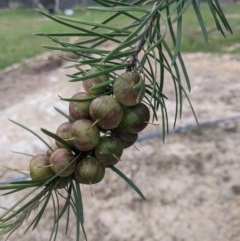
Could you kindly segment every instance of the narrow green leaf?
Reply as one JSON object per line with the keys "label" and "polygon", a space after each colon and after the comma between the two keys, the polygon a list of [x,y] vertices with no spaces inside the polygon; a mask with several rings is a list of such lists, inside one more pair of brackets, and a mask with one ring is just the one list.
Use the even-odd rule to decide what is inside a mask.
{"label": "narrow green leaf", "polygon": [[116,80],[108,80],[110,81],[106,81],[102,83],[95,85],[92,87],[91,86],[91,90],[94,90],[105,86],[105,87],[114,82]]}
{"label": "narrow green leaf", "polygon": [[31,133],[35,136],[47,146],[48,148],[52,150],[52,147],[41,137],[35,132],[27,127],[28,126],[25,126],[13,120],[10,119],[8,120],[15,124],[21,127]]}
{"label": "narrow green leaf", "polygon": [[137,12],[140,12],[149,13],[149,11],[147,9],[139,7],[131,6],[127,6],[125,7],[112,7],[114,8],[106,7],[88,7],[89,10],[101,11],[106,12],[135,12],[133,11]]}
{"label": "narrow green leaf", "polygon": [[[182,18],[180,15],[177,20],[177,30],[176,41],[174,41],[175,43],[174,53],[173,55],[172,62],[175,63],[178,56],[180,52],[181,41],[182,33]],[[179,5],[177,9],[178,13],[182,10],[181,6]]]}
{"label": "narrow green leaf", "polygon": [[[96,34],[94,33],[86,33],[77,32],[73,33],[35,33],[34,35],[38,36],[49,37],[89,37],[93,36],[91,37],[96,37]],[[105,33],[106,36],[113,37],[123,37],[128,36],[128,33],[118,32],[111,32],[113,33],[109,32],[111,33]]]}
{"label": "narrow green leaf", "polygon": [[[111,59],[111,56],[118,52],[122,49],[134,43],[139,39],[141,38],[142,39],[144,38],[146,33],[147,33],[148,29],[150,23],[149,22],[152,17],[152,15],[158,11],[158,9],[154,7],[151,12],[151,15],[146,15],[146,16],[143,21],[139,25],[136,30],[131,33],[122,43],[113,50],[105,57],[104,61],[106,61],[109,59]],[[147,24],[148,22],[148,26]],[[140,32],[140,36],[139,34]]]}
{"label": "narrow green leaf", "polygon": [[53,207],[53,214],[54,220],[52,229],[51,234],[49,240],[49,241],[53,241],[51,240],[55,241],[57,236],[58,226],[58,222],[59,221],[55,222],[57,216],[59,205],[60,204],[56,204],[56,202],[54,198],[54,195],[51,195],[52,199]]}
{"label": "narrow green leaf", "polygon": [[60,96],[59,96],[61,100],[69,102],[87,102],[92,100],[96,98],[96,96],[92,96],[79,99],[73,98],[64,98]]}
{"label": "narrow green leaf", "polygon": [[[173,82],[174,83],[175,95],[176,106],[174,122],[174,127],[175,127],[178,115],[178,110],[179,108],[179,113],[181,118],[182,110],[182,93],[181,88],[178,88],[179,87],[179,83],[181,83],[181,76],[179,71],[178,66],[176,62],[172,62],[176,75],[176,79],[175,77],[172,73],[172,71],[169,71],[169,72],[172,76]],[[170,59],[173,60],[173,56],[170,48],[167,42],[166,42],[164,38],[162,41],[162,44],[166,51]],[[176,41],[174,30],[171,22],[171,18],[169,17],[168,19],[169,29],[172,40],[175,45]],[[167,6],[166,11],[168,16],[170,16],[170,10]],[[168,62],[167,57],[166,59],[164,55],[165,64],[169,65]],[[169,70],[171,69],[170,65],[169,67],[168,66]],[[179,91],[177,90],[179,89]],[[175,81],[176,80],[176,83]]]}
{"label": "narrow green leaf", "polygon": [[129,31],[125,31],[125,29],[122,29],[118,28],[108,25],[99,23],[95,22],[91,22],[79,19],[77,19],[66,17],[61,17],[60,15],[59,19],[61,19],[67,21],[81,24],[95,27],[105,29],[111,30],[115,32],[120,32],[121,34],[121,35],[125,33],[125,34],[129,34],[130,33]]}
{"label": "narrow green leaf", "polygon": [[[111,57],[117,54],[115,53],[119,53],[122,50],[127,48],[128,50],[130,46],[131,48],[131,45],[137,42],[141,37],[142,36],[138,35],[137,36],[131,39],[123,41],[122,44],[120,44],[114,49],[104,58],[104,62],[108,61],[109,60],[113,58]],[[128,54],[129,56],[131,55],[129,54]]]}
{"label": "narrow green leaf", "polygon": [[84,219],[83,206],[82,197],[80,188],[80,184],[76,181],[75,182],[76,192],[77,196],[76,203],[79,209],[78,211],[79,211],[80,222],[83,224],[84,223]]}
{"label": "narrow green leaf", "polygon": [[72,48],[70,47],[59,47],[53,46],[43,45],[44,48],[47,48],[53,50],[57,50],[70,52],[79,53],[89,53],[102,55],[103,54],[107,54],[111,51],[100,49],[85,48],[79,47]]}
{"label": "narrow green leaf", "polygon": [[187,11],[189,7],[189,6],[193,3],[191,2],[195,0],[190,0],[186,1],[185,0],[181,1],[182,6],[183,5],[180,12],[179,10],[177,13],[177,15],[173,21],[173,22],[177,21],[178,18],[184,16],[185,12]]}
{"label": "narrow green leaf", "polygon": [[[5,221],[11,220],[13,218],[17,217],[18,214],[23,213],[26,215],[27,214],[33,210],[32,208],[31,210],[31,205],[34,205],[34,209],[37,206],[38,202],[48,191],[48,189],[46,188],[44,188],[36,195],[31,199],[27,201],[27,203],[23,205],[23,201],[24,203],[31,194],[32,196],[33,191],[37,190],[36,189],[32,191],[27,195],[26,195],[13,205],[9,210],[10,211],[5,212],[0,218],[1,219]],[[14,210],[14,213],[12,213],[12,210]],[[16,209],[17,207],[21,207],[17,209]],[[10,214],[11,213],[13,214]]]}
{"label": "narrow green leaf", "polygon": [[181,68],[183,72],[184,76],[188,89],[189,93],[191,90],[191,85],[190,80],[188,75],[187,70],[186,68],[181,54],[179,53],[178,57],[181,67]]}
{"label": "narrow green leaf", "polygon": [[[28,176],[30,176],[25,172],[21,171],[20,169],[12,168],[5,165],[0,165],[6,169],[8,169],[8,170],[16,172],[25,176],[25,177]],[[16,152],[19,154],[26,155],[25,153],[18,152],[20,153]],[[35,155],[28,155],[27,153],[27,156],[30,156],[31,158]],[[1,184],[1,180],[0,182]]]}
{"label": "narrow green leaf", "polygon": [[207,43],[208,40],[208,33],[206,29],[204,21],[198,5],[197,0],[193,0],[192,2],[194,10],[198,19],[198,21],[200,25],[204,38]]}
{"label": "narrow green leaf", "polygon": [[229,31],[232,35],[233,33],[232,29],[230,25],[231,24],[229,24],[227,19],[226,18],[224,12],[223,12],[221,7],[218,1],[219,0],[215,0],[216,7],[218,11],[218,14],[222,21],[222,22],[228,32]]}
{"label": "narrow green leaf", "polygon": [[145,196],[143,194],[140,190],[127,176],[114,166],[109,166],[109,168],[113,170],[115,172],[124,180],[129,184],[127,185],[130,185],[143,200],[146,200]]}
{"label": "narrow green leaf", "polygon": [[125,66],[126,68],[126,64],[122,63],[124,64],[120,64],[109,68],[103,69],[105,70],[100,70],[99,72],[92,74],[86,75],[81,77],[77,77],[69,81],[72,81],[70,82],[81,81],[86,80],[97,76],[110,73],[114,71],[124,69]]}
{"label": "narrow green leaf", "polygon": [[99,33],[98,34],[95,30],[94,32],[91,30],[87,30],[89,29],[82,28],[78,26],[70,24],[65,21],[60,19],[61,18],[57,18],[44,12],[40,11],[42,14],[53,20],[54,20],[54,21],[71,28],[79,30],[79,31],[89,33],[90,35],[94,34],[94,36],[99,36],[99,37],[107,39],[115,42],[117,40],[109,36]]}
{"label": "narrow green leaf", "polygon": [[44,203],[40,209],[38,210],[37,214],[30,224],[28,226],[26,230],[24,231],[27,232],[32,226],[32,230],[34,230],[38,224],[42,217],[46,209],[46,208],[51,196],[51,192],[52,191],[48,192],[45,198],[43,199],[45,199]]}
{"label": "narrow green leaf", "polygon": [[70,116],[63,112],[63,111],[56,107],[54,107],[55,110],[63,116],[65,117],[70,121],[74,121],[74,119]]}
{"label": "narrow green leaf", "polygon": [[[57,219],[60,220],[64,214],[68,209],[70,206],[71,191],[71,187],[69,187],[67,191],[66,189],[67,193],[67,197],[65,198],[65,202],[61,210],[58,215]],[[67,230],[66,228],[66,232],[67,234]],[[59,180],[60,182],[60,179]],[[68,223],[68,220],[67,221]]]}
{"label": "narrow green leaf", "polygon": [[27,156],[31,157],[35,156],[34,155],[22,152],[16,151],[10,151],[13,153]]}
{"label": "narrow green leaf", "polygon": [[[80,230],[81,220],[80,222],[81,217],[79,203],[81,201],[77,200],[79,199],[76,189],[76,185],[71,186],[73,187],[73,189],[74,205],[75,209],[76,213],[75,211],[76,223],[76,241],[80,241]],[[73,183],[76,184],[76,181]]]}
{"label": "narrow green leaf", "polygon": [[64,145],[67,148],[74,151],[75,152],[77,152],[76,148],[73,145],[66,141],[61,138],[54,133],[47,130],[43,128],[41,128],[41,131],[45,134],[57,141]]}

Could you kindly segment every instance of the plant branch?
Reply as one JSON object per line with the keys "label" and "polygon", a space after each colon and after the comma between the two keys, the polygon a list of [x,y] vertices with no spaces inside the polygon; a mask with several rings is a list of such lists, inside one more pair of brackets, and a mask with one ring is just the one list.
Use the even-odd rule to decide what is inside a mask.
{"label": "plant branch", "polygon": [[[143,48],[145,44],[147,35],[148,35],[149,30],[151,30],[153,23],[155,19],[155,13],[150,20],[145,24],[140,33],[142,36],[136,43],[134,48],[134,52],[129,58],[127,62],[130,64],[127,67],[127,71],[131,71],[135,68],[138,61],[138,55]],[[157,7],[157,3],[155,2],[153,6],[150,14],[154,12]]]}

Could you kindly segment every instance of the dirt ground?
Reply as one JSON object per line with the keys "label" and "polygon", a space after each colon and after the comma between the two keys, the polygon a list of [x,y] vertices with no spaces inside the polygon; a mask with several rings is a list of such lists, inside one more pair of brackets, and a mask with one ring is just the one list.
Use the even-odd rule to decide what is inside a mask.
{"label": "dirt ground", "polygon": [[[146,138],[150,134],[155,134],[160,131],[161,127],[150,125],[142,134],[146,139],[136,144],[137,148],[131,147],[125,151],[121,161],[117,167],[123,171],[133,180],[146,196],[147,200],[143,201],[115,174],[108,169],[104,181],[93,187],[93,198],[88,187],[83,187],[83,194],[85,217],[85,226],[89,241],[210,241],[240,241],[240,235],[240,78],[240,55],[214,55],[198,53],[184,55],[192,85],[190,97],[200,124],[208,122],[205,126],[173,133],[167,136],[165,143],[159,138]],[[0,164],[27,171],[29,157],[13,153],[15,151],[36,154],[45,152],[46,148],[37,138],[12,123],[7,119],[12,119],[26,125],[39,133],[40,126],[53,131],[65,120],[54,110],[53,105],[67,111],[67,103],[60,101],[58,96],[69,97],[81,89],[80,84],[67,82],[66,74],[70,74],[73,70],[63,68],[66,64],[47,54],[0,73],[0,128],[1,132],[0,145]],[[46,217],[36,230],[25,235],[21,229],[8,240],[43,241],[48,240],[52,217],[51,208],[49,208]],[[182,119],[178,121],[177,128],[196,124],[187,101],[185,101]],[[174,94],[169,80],[165,90],[169,99],[167,103],[171,124],[173,121],[175,106]],[[70,228],[69,234],[64,236],[64,221],[60,229],[58,241],[67,240],[75,240],[74,228]],[[7,170],[0,166],[0,180],[12,179],[19,176]],[[16,199],[15,194],[8,197],[0,197],[0,206],[13,203]]]}

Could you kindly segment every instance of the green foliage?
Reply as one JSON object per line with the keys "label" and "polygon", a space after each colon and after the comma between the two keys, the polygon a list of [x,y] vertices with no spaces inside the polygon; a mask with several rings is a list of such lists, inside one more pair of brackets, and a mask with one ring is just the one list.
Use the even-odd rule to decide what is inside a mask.
{"label": "green foliage", "polygon": [[[86,64],[90,66],[103,69],[98,74],[109,74],[112,82],[118,75],[117,71],[122,70],[135,71],[141,73],[146,81],[146,103],[151,107],[154,114],[153,119],[157,119],[157,111],[161,108],[163,138],[168,130],[168,120],[167,111],[165,103],[166,98],[163,91],[165,75],[170,73],[175,88],[176,106],[174,126],[175,126],[178,116],[182,117],[183,95],[188,99],[184,86],[190,91],[191,87],[185,66],[180,52],[180,48],[182,40],[183,20],[183,15],[191,6],[194,10],[195,16],[202,31],[202,34],[206,42],[208,39],[208,34],[202,14],[197,1],[193,0],[185,2],[184,0],[174,1],[147,1],[147,4],[153,3],[152,7],[146,6],[142,8],[142,4],[146,4],[146,1],[136,1],[129,3],[122,1],[116,3],[109,1],[105,1],[97,0],[96,2],[103,6],[88,8],[95,11],[111,13],[112,14],[101,23],[64,17],[57,17],[43,13],[44,15],[58,23],[77,31],[76,36],[85,37],[74,43],[69,43],[61,40],[61,37],[66,37],[70,34],[58,33],[38,34],[41,36],[46,36],[59,46],[44,46],[49,49],[73,52],[79,56],[79,60],[75,61],[73,67],[78,71],[70,76],[72,81],[84,81],[97,75],[86,75],[86,71],[82,69]],[[218,1],[208,0],[209,9],[218,30],[224,35],[232,32],[231,28],[227,21]],[[113,49],[107,49],[103,46],[107,44],[114,46]],[[123,14],[127,20],[127,24],[121,21]],[[180,74],[182,71],[184,78]],[[113,22],[119,23],[114,25]]]}
{"label": "green foliage", "polygon": [[[15,63],[27,58],[32,57],[47,50],[39,46],[49,43],[46,39],[36,37],[32,34],[40,32],[47,33],[54,31],[61,33],[66,31],[65,27],[47,19],[33,10],[14,9],[1,12],[0,17],[1,24],[0,33],[0,53],[0,69],[1,69]],[[226,4],[222,6],[225,13],[231,25],[235,32],[234,35],[230,35],[225,39],[221,37],[217,30],[212,16],[208,6],[206,3],[201,3],[200,8],[204,21],[207,27],[207,31],[211,33],[208,39],[208,44],[206,44],[203,37],[196,17],[191,5],[184,14],[182,31],[183,29],[183,37],[181,43],[181,48],[182,52],[205,52],[224,53],[228,52],[233,53],[240,53],[240,48],[237,46],[239,42],[239,34],[240,18],[236,16],[240,13],[240,4]],[[106,17],[110,13],[83,10],[76,8],[73,17],[78,19],[89,20],[89,19],[93,22],[97,22]],[[121,17],[121,22],[126,24],[126,18]],[[112,23],[116,26],[116,21]],[[66,30],[70,33],[71,29]]]}
{"label": "green foliage", "polygon": [[[49,49],[65,51],[75,53],[79,58],[73,60],[69,59],[70,65],[76,72],[69,77],[71,81],[85,81],[93,77],[105,74],[109,74],[110,80],[103,83],[106,87],[104,95],[113,95],[113,83],[118,76],[126,71],[135,71],[140,73],[145,82],[146,93],[144,101],[152,110],[153,119],[157,119],[159,109],[161,114],[163,137],[168,132],[168,117],[167,108],[165,103],[167,98],[164,93],[166,75],[170,75],[174,86],[176,104],[175,123],[182,112],[184,97],[188,100],[191,105],[187,92],[191,90],[191,86],[181,53],[182,34],[185,14],[190,7],[194,10],[194,14],[205,40],[209,39],[208,33],[201,10],[196,0],[177,0],[151,1],[135,0],[131,4],[126,1],[95,0],[100,6],[89,8],[94,11],[104,13],[105,18],[101,21],[78,19],[42,14],[66,28],[66,32],[56,32],[37,34],[46,37],[52,41],[53,45],[44,46]],[[30,189],[29,193],[19,200],[0,217],[0,234],[6,234],[7,238],[20,227],[24,220],[30,217],[31,212],[35,215],[31,219],[26,231],[37,227],[45,212],[50,201],[53,205],[53,218],[52,231],[49,240],[57,240],[60,219],[66,214],[66,231],[67,233],[71,210],[76,220],[76,241],[80,241],[80,230],[85,237],[83,207],[80,184],[71,177],[68,184],[64,188],[62,193],[56,189],[62,180],[57,174],[47,180],[10,182],[1,184],[0,191],[6,191],[5,195],[9,195],[26,189]],[[217,0],[209,0],[208,5],[218,31],[224,36],[232,31]],[[41,129],[43,133],[59,142],[72,152],[74,156],[73,162],[83,160],[89,153],[76,150],[72,145],[47,129]],[[106,166],[117,174],[144,200],[144,196],[137,186],[117,168],[112,166]],[[34,135],[50,149],[52,148],[45,140],[27,127],[17,122],[11,121]],[[75,43],[66,40],[71,36],[80,37]],[[87,69],[96,68],[100,72],[87,73]],[[56,108],[57,111],[68,119],[68,115]],[[60,198],[65,201],[63,206],[59,204]],[[74,101],[68,98],[60,98],[65,101]],[[102,83],[93,87],[102,88]],[[121,21],[124,16],[125,21]],[[144,82],[140,82],[141,87]]]}

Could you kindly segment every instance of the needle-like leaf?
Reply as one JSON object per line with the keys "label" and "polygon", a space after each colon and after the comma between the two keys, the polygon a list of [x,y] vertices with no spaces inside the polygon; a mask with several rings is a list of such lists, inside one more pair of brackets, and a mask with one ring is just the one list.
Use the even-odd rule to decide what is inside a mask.
{"label": "needle-like leaf", "polygon": [[117,168],[115,166],[111,166],[109,168],[111,169],[115,172],[124,180],[130,185],[143,200],[146,200],[145,196],[143,194],[137,186],[122,172]]}

